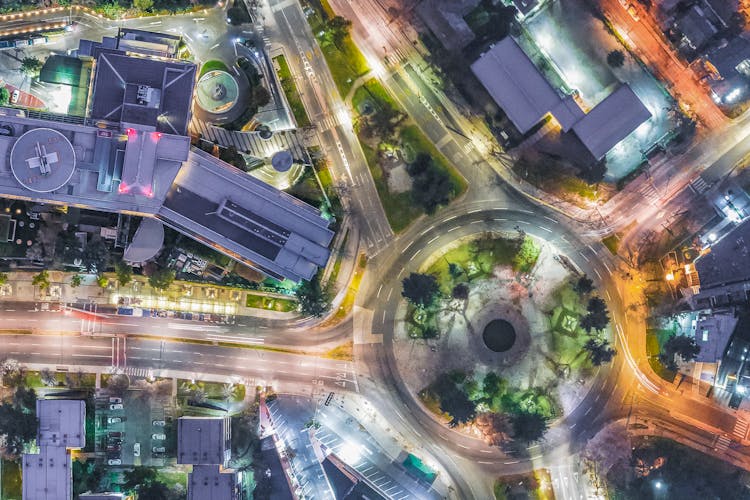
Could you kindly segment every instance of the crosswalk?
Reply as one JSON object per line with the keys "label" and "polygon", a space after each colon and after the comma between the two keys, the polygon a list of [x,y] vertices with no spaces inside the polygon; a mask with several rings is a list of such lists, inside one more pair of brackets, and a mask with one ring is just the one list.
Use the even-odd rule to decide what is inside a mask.
{"label": "crosswalk", "polygon": [[690,188],[697,194],[702,194],[710,188],[710,185],[700,176],[699,176],[689,184]]}
{"label": "crosswalk", "polygon": [[150,368],[128,367],[125,369],[125,373],[130,376],[148,378],[153,376],[153,370]]}
{"label": "crosswalk", "polygon": [[723,452],[727,450],[728,449],[731,442],[732,441],[728,438],[724,436],[719,436],[715,444],[714,449],[719,452]]}
{"label": "crosswalk", "polygon": [[734,427],[733,434],[738,440],[744,440],[747,435],[750,424],[746,421],[741,419],[737,419]]}

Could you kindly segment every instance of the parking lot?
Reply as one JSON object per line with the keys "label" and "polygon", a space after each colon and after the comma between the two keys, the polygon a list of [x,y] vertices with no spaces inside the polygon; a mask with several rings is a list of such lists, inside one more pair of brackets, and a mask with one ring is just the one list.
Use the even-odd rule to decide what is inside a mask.
{"label": "parking lot", "polygon": [[166,457],[174,455],[174,436],[175,428],[171,421],[166,418],[164,405],[165,399],[142,389],[132,389],[126,391],[121,397],[103,393],[96,398],[96,454],[112,466],[120,465],[125,466],[163,466]]}

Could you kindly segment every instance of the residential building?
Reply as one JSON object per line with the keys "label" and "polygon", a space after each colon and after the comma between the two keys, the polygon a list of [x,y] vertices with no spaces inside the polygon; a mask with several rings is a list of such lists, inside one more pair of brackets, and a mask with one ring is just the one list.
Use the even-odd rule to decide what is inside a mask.
{"label": "residential building", "polygon": [[123,500],[124,498],[123,493],[113,493],[110,492],[106,493],[84,493],[78,496],[80,500]]}
{"label": "residential building", "polygon": [[69,450],[85,448],[85,400],[61,400],[41,399],[36,401],[36,413],[39,423],[36,443],[39,449],[37,453],[25,453],[22,458],[22,476],[23,500],[59,500],[72,498],[72,465]]}
{"label": "residential building", "polygon": [[497,43],[472,64],[471,68],[492,97],[521,133],[527,133],[546,116],[550,115],[557,121],[564,132],[573,131],[595,160],[600,160],[606,153],[650,118],[651,114],[628,84],[623,84],[588,113],[583,111],[572,95],[565,95],[551,85],[549,81],[512,37],[508,36]]}
{"label": "residential building", "polygon": [[193,465],[192,471],[188,474],[188,500],[201,500],[205,499],[220,500],[237,500],[239,491],[238,484],[238,473],[230,469],[226,469],[231,455],[231,433],[229,417],[180,417],[178,421],[178,431],[177,463]]}

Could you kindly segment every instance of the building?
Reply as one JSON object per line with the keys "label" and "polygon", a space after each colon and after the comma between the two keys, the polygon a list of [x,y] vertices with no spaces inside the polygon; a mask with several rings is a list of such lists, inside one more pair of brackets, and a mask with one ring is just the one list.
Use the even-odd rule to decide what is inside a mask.
{"label": "building", "polygon": [[750,219],[742,222],[738,226],[708,247],[700,257],[695,260],[695,268],[698,274],[700,283],[698,293],[692,298],[695,309],[709,309],[747,304],[750,294],[750,246]]}
{"label": "building", "polygon": [[573,131],[596,161],[600,160],[611,149],[652,116],[628,84],[623,84],[588,113],[584,112],[572,96],[563,94],[552,86],[548,80],[512,37],[508,36],[497,43],[472,64],[471,69],[495,101],[503,110],[519,131],[524,134],[528,132],[549,114],[557,121],[564,132]]}
{"label": "building", "polygon": [[231,440],[230,417],[180,417],[178,421],[177,463],[194,465],[188,476],[188,500],[201,500],[205,499],[220,500],[236,500],[238,496],[238,473],[230,469],[226,469],[231,455]]}
{"label": "building", "polygon": [[461,50],[475,39],[475,35],[464,18],[470,12],[479,4],[481,0],[424,0],[418,4],[416,10],[422,20],[445,48],[449,50]]}
{"label": "building", "polygon": [[56,500],[72,498],[72,466],[69,450],[85,448],[85,400],[45,400],[36,401],[36,413],[39,423],[36,443],[39,449],[38,453],[24,454],[22,458],[22,476],[23,500]]}
{"label": "building", "polygon": [[694,51],[703,49],[713,38],[718,33],[717,29],[706,16],[702,8],[698,5],[693,5],[685,12],[678,17],[674,26],[674,30],[681,34],[681,45]]}
{"label": "building", "polygon": [[[136,38],[124,45],[123,39],[106,38],[100,43],[82,41],[78,55],[95,59],[89,116],[84,118],[0,107],[0,127],[7,133],[0,136],[0,196],[152,218],[197,240],[262,273],[278,279],[309,280],[328,261],[333,233],[328,227],[331,222],[316,209],[191,146],[187,134],[196,69],[195,65],[169,58],[157,60],[130,53],[142,46],[145,35],[138,31]],[[157,230],[142,237],[143,250],[132,258],[138,260],[162,243],[154,239],[162,233]]]}
{"label": "building", "polygon": [[719,310],[715,311],[704,311],[699,313],[695,321],[695,326],[693,334],[697,345],[700,347],[700,352],[694,361],[705,363],[719,363],[724,355],[727,345],[735,330],[738,320],[737,316],[733,310]]}
{"label": "building", "polygon": [[704,64],[709,77],[707,81],[710,85],[716,102],[722,104],[734,104],[747,99],[750,92],[750,40],[742,36],[736,36],[714,48],[705,55]]}
{"label": "building", "polygon": [[110,492],[106,493],[84,493],[78,496],[80,500],[123,500],[124,498],[123,493],[113,493]]}

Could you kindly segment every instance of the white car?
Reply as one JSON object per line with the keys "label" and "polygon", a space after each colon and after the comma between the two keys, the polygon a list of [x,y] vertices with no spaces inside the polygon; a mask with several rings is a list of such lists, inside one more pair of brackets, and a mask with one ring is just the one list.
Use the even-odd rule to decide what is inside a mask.
{"label": "white car", "polygon": [[140,443],[136,443],[134,444],[133,453],[135,457],[139,457],[140,455]]}
{"label": "white car", "polygon": [[110,424],[120,423],[122,422],[122,418],[120,417],[108,417],[107,421],[109,425]]}
{"label": "white car", "polygon": [[123,398],[115,397],[110,397],[109,400],[110,403],[115,404],[119,404],[123,402],[122,399]]}
{"label": "white car", "polygon": [[164,440],[166,439],[166,435],[164,434],[160,434],[154,433],[156,434],[152,434],[151,438],[154,440]]}
{"label": "white car", "polygon": [[122,460],[120,459],[108,459],[107,463],[111,466],[121,465],[122,464]]}
{"label": "white car", "polygon": [[153,453],[164,453],[165,451],[165,447],[153,447],[152,450]]}
{"label": "white car", "polygon": [[166,424],[167,423],[163,420],[153,420],[152,423],[153,426],[162,427],[164,427]]}
{"label": "white car", "polygon": [[109,408],[111,409],[109,410],[120,410],[124,409],[123,404],[110,404]]}
{"label": "white car", "polygon": [[18,101],[20,97],[20,92],[18,89],[14,89],[10,97],[10,103],[12,104],[16,104]]}

